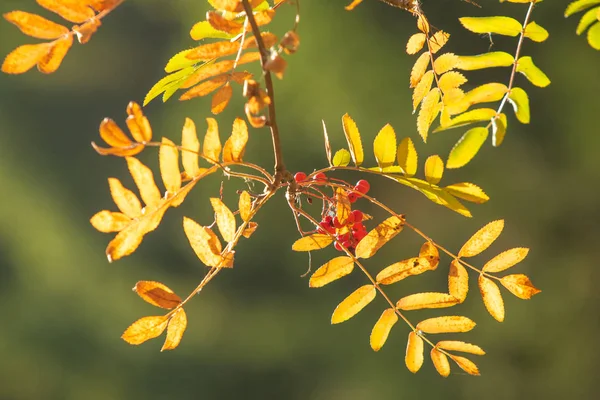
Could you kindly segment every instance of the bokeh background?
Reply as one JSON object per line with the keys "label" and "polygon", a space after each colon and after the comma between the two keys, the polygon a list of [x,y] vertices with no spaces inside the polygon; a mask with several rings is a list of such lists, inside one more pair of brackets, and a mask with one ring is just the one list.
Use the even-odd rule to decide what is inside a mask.
{"label": "bokeh background", "polygon": [[[469,220],[426,200],[422,195],[384,180],[372,179],[373,193],[441,243],[456,250],[476,229],[493,219],[506,218],[506,231],[492,248],[476,260],[480,265],[493,255],[510,247],[525,246],[533,248],[526,261],[511,271],[528,274],[543,292],[529,301],[518,300],[503,289],[507,311],[506,321],[499,325],[485,311],[472,276],[471,295],[463,306],[450,310],[477,320],[477,329],[455,337],[481,345],[489,354],[476,360],[483,374],[479,379],[465,375],[456,366],[448,379],[439,378],[428,360],[416,377],[403,366],[407,329],[399,322],[385,347],[377,354],[368,346],[369,333],[385,304],[379,299],[347,323],[331,327],[329,320],[335,305],[365,280],[357,274],[318,290],[308,288],[306,255],[291,252],[290,244],[299,236],[282,197],[272,202],[258,218],[260,226],[254,237],[238,246],[235,270],[222,273],[188,306],[189,328],[179,349],[160,354],[160,339],[132,348],[118,337],[138,317],[158,313],[130,291],[137,280],[160,280],[183,295],[193,288],[206,272],[189,247],[180,225],[183,214],[207,224],[211,219],[208,196],[218,193],[218,176],[199,185],[181,209],[169,211],[160,228],[149,236],[133,256],[109,265],[103,251],[111,236],[95,232],[87,220],[97,211],[113,207],[105,178],[116,175],[132,186],[123,160],[97,156],[88,143],[98,139],[97,126],[106,115],[123,123],[128,100],[141,101],[149,88],[164,75],[162,67],[173,53],[194,45],[187,34],[193,23],[204,18],[206,2],[186,0],[129,0],[111,16],[87,46],[75,46],[58,72],[50,77],[34,72],[21,76],[0,75],[0,400],[269,399],[592,399],[597,398],[600,345],[599,245],[600,235],[600,125],[600,55],[573,33],[578,20],[561,17],[567,2],[543,2],[534,10],[534,20],[552,31],[549,40],[541,45],[526,41],[524,49],[554,82],[546,89],[532,87],[522,76],[516,79],[531,94],[532,124],[520,125],[510,113],[509,134],[499,150],[486,143],[478,157],[464,169],[447,171],[444,183],[471,181],[482,186],[492,199],[488,204],[470,207],[475,217]],[[445,157],[462,132],[461,128],[434,135],[426,147],[417,137],[407,81],[414,57],[404,54],[405,41],[416,29],[409,13],[367,0],[353,13],[343,11],[346,0],[302,1],[301,50],[291,58],[285,80],[276,82],[279,117],[287,166],[294,172],[325,166],[320,119],[326,120],[335,148],[343,145],[340,117],[348,111],[360,126],[369,156],[373,137],[389,121],[400,137],[412,136],[424,161],[426,155],[438,153]],[[462,54],[486,52],[490,39],[467,33],[456,23],[459,16],[510,15],[522,20],[527,6],[481,0],[482,10],[459,0],[427,1],[423,5],[433,24],[453,34],[447,49]],[[209,112],[208,99],[151,103],[146,110],[156,133],[178,140],[185,115],[194,119],[202,131]],[[396,298],[422,290],[445,290],[447,258],[437,271],[402,282],[391,293]],[[369,267],[376,271],[391,262],[414,255],[422,241],[407,230]],[[246,158],[271,166],[268,132],[253,131]],[[0,24],[0,54],[6,54],[18,45],[32,41],[6,22]],[[2,0],[0,12],[21,9],[48,15],[31,0]],[[223,137],[243,106],[239,96],[219,118]],[[508,70],[500,69],[482,74],[471,73],[473,86],[485,79],[507,82]],[[273,27],[279,34],[292,25],[294,8],[285,6]],[[514,51],[515,39],[495,38],[493,49]],[[144,161],[156,166],[156,154],[151,150],[141,156]],[[409,312],[414,321],[441,313]],[[314,268],[329,255],[314,253]],[[232,191],[237,182],[225,182]],[[365,211],[381,215],[363,204]]]}

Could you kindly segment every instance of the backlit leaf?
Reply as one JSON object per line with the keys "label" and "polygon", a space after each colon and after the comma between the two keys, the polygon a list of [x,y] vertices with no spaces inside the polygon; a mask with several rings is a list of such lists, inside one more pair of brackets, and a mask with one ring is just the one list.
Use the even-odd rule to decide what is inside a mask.
{"label": "backlit leaf", "polygon": [[440,75],[455,68],[458,63],[458,57],[453,53],[446,53],[441,55],[436,59],[434,63],[433,68],[436,74]]}
{"label": "backlit leaf", "polygon": [[167,138],[163,138],[160,148],[159,155],[160,170],[162,179],[167,192],[167,197],[169,197],[181,189],[181,173],[179,167],[179,153],[173,142]]}
{"label": "backlit leaf", "polygon": [[359,312],[376,297],[376,288],[372,285],[366,285],[359,288],[351,294],[338,305],[334,311],[331,320],[331,324],[337,324],[345,321],[351,318]]}
{"label": "backlit leaf", "polygon": [[438,51],[448,42],[450,36],[451,35],[443,31],[437,31],[432,37],[430,41],[429,42],[430,51],[434,54]]}
{"label": "backlit leaf", "polygon": [[430,270],[434,269],[429,261],[429,259],[425,257],[415,257],[395,263],[385,268],[377,274],[376,281],[381,284],[387,285],[395,283],[408,277],[413,275],[417,275]]}
{"label": "backlit leaf", "polygon": [[57,14],[66,20],[75,23],[82,23],[94,17],[95,15],[94,11],[87,5],[83,2],[76,0],[37,0],[37,3],[48,10]]}
{"label": "backlit leaf", "polygon": [[541,87],[545,87],[549,85],[550,81],[546,74],[537,67],[533,62],[530,56],[520,57],[517,63],[517,71],[523,74],[530,82],[536,86]]}
{"label": "backlit leaf", "polygon": [[462,25],[467,29],[472,32],[480,34],[488,33],[492,33],[509,36],[516,36],[520,34],[523,26],[516,20],[512,18],[500,16],[495,16],[493,17],[465,17],[459,18]]}
{"label": "backlit leaf", "polygon": [[580,35],[592,24],[599,20],[598,16],[598,12],[600,12],[600,7],[595,7],[595,8],[588,10],[581,18],[579,22],[576,31],[576,35]]}
{"label": "backlit leaf", "polygon": [[432,155],[426,160],[425,165],[425,176],[427,181],[435,186],[440,181],[443,175],[444,171],[444,164],[441,158],[437,155]]}
{"label": "backlit leaf", "polygon": [[296,240],[292,246],[292,250],[297,251],[310,251],[322,249],[328,246],[333,242],[333,238],[326,234],[314,234]]}
{"label": "backlit leaf", "polygon": [[497,220],[489,223],[483,227],[478,231],[463,245],[458,254],[459,257],[472,257],[484,251],[496,240],[501,233],[504,227],[504,220]]}
{"label": "backlit leaf", "polygon": [[418,58],[413,67],[411,71],[410,78],[410,87],[413,88],[418,84],[426,72],[430,62],[430,52],[423,52]]}
{"label": "backlit leaf", "polygon": [[138,320],[128,327],[121,337],[124,340],[130,344],[135,345],[141,344],[148,340],[160,336],[166,328],[168,323],[168,320],[166,316],[151,316],[149,317],[144,317]]}
{"label": "backlit leaf", "polygon": [[502,113],[496,118],[492,119],[492,145],[495,147],[500,146],[504,139],[506,133],[507,125],[507,119],[506,114]]}
{"label": "backlit leaf", "polygon": [[159,282],[151,281],[138,281],[133,289],[143,300],[155,306],[167,309],[171,309],[176,307],[182,302],[181,298],[165,285]]}
{"label": "backlit leaf", "polygon": [[90,220],[90,222],[94,228],[101,232],[105,233],[118,232],[122,230],[128,226],[131,222],[131,218],[123,213],[116,212],[112,212],[107,210],[103,210],[95,214]]}
{"label": "backlit leaf", "polygon": [[401,141],[397,151],[398,164],[402,169],[407,176],[413,176],[417,172],[418,162],[418,155],[415,148],[414,144],[411,138],[407,137]]}
{"label": "backlit leaf", "polygon": [[457,299],[461,303],[466,299],[468,292],[469,288],[468,277],[468,273],[464,266],[456,259],[451,262],[448,277],[448,281],[449,293]]}
{"label": "backlit leaf", "polygon": [[432,123],[438,115],[439,111],[438,105],[440,100],[440,92],[439,88],[435,88],[427,94],[423,100],[419,114],[417,120],[417,125],[418,131],[424,142],[427,142],[428,132],[430,127]]}
{"label": "backlit leaf", "polygon": [[392,216],[385,220],[366,235],[358,244],[355,250],[355,254],[357,258],[367,258],[371,257],[384,245],[392,239],[399,233],[401,232],[404,226],[404,217]]}
{"label": "backlit leaf", "polygon": [[248,143],[248,128],[246,123],[243,119],[237,118],[233,122],[232,134],[226,142],[223,148],[223,162],[240,162],[245,152],[247,141]]}
{"label": "backlit leaf", "polygon": [[214,29],[208,21],[202,21],[195,24],[190,31],[190,35],[192,39],[198,41],[202,40],[206,38],[225,39],[231,39],[234,35]]}
{"label": "backlit leaf", "polygon": [[220,114],[228,105],[233,93],[233,89],[229,83],[227,83],[218,90],[213,96],[211,103],[211,112],[216,115]]}
{"label": "backlit leaf", "polygon": [[439,263],[439,252],[436,246],[432,242],[428,241],[421,246],[419,253],[419,256],[427,259],[432,270],[436,269]]}
{"label": "backlit leaf", "polygon": [[463,316],[443,316],[441,317],[429,318],[418,323],[416,328],[426,333],[434,334],[443,333],[459,333],[471,331],[476,326],[475,322],[468,318]]}
{"label": "backlit leaf", "polygon": [[226,242],[231,242],[234,240],[236,231],[236,222],[235,217],[232,211],[218,198],[209,198],[214,211],[215,212],[216,222],[220,232],[223,238]]}
{"label": "backlit leaf", "polygon": [[524,36],[536,42],[543,42],[550,36],[547,30],[541,26],[534,22],[530,22],[526,27]]}
{"label": "backlit leaf", "polygon": [[565,11],[564,16],[567,17],[571,16],[571,15],[584,10],[596,4],[600,4],[600,0],[578,0],[571,2],[568,6]]}
{"label": "backlit leaf", "polygon": [[598,22],[593,25],[588,31],[587,38],[589,45],[596,50],[600,50],[600,22]]}
{"label": "backlit leaf", "polygon": [[53,45],[49,50],[47,54],[39,61],[38,66],[38,70],[43,73],[46,74],[54,73],[60,66],[66,55],[70,49],[73,43],[73,36],[70,35],[63,38],[56,40]]}
{"label": "backlit leaf", "polygon": [[314,272],[309,281],[309,286],[313,288],[321,287],[351,273],[354,268],[354,262],[351,257],[344,256],[340,256],[329,261]]}
{"label": "backlit leaf", "polygon": [[406,351],[405,359],[405,363],[409,371],[416,373],[421,367],[423,363],[424,359],[424,343],[422,338],[413,331],[409,333]]}
{"label": "backlit leaf", "polygon": [[426,35],[423,33],[416,33],[411,36],[408,41],[406,46],[406,50],[407,54],[411,54],[409,55],[415,54],[421,50],[422,50],[426,40]]}
{"label": "backlit leaf", "polygon": [[222,148],[221,143],[219,136],[218,124],[216,120],[212,118],[208,118],[206,119],[208,126],[204,139],[203,148],[203,156],[212,162],[218,162]]}
{"label": "backlit leaf", "polygon": [[156,185],[153,175],[152,170],[133,157],[127,157],[126,159],[130,173],[133,178],[135,183],[139,190],[142,199],[148,208],[155,208],[159,203],[161,199],[160,191]]}
{"label": "backlit leaf", "polygon": [[426,95],[430,92],[434,78],[434,74],[433,70],[428,70],[423,76],[419,82],[416,86],[413,92],[412,99],[413,97],[413,113],[415,112],[418,106]]}
{"label": "backlit leaf", "polygon": [[439,351],[435,348],[433,348],[430,353],[433,365],[438,373],[443,377],[449,376],[450,372],[450,365],[447,356]]}
{"label": "backlit leaf", "polygon": [[119,180],[115,178],[108,178],[108,181],[111,195],[115,203],[121,212],[131,218],[138,218],[142,213],[142,207],[140,202],[136,195],[131,191],[125,188]]}
{"label": "backlit leaf", "polygon": [[478,153],[481,147],[486,140],[489,134],[488,128],[482,127],[476,127],[467,131],[454,146],[450,152],[446,166],[450,169],[458,168],[462,167],[472,160],[474,156]]}
{"label": "backlit leaf", "polygon": [[356,166],[360,166],[364,159],[364,154],[360,134],[355,122],[348,114],[345,114],[342,119],[344,133],[349,146],[350,152],[353,160]]}
{"label": "backlit leaf", "polygon": [[490,279],[482,275],[480,275],[478,282],[480,291],[485,307],[493,318],[500,322],[503,322],[505,315],[504,303],[498,286]]}
{"label": "backlit leaf", "polygon": [[249,221],[251,215],[252,207],[252,200],[250,195],[247,191],[243,191],[240,195],[239,200],[239,211],[241,218],[245,221]]}
{"label": "backlit leaf", "polygon": [[41,44],[27,45],[23,45],[18,47],[6,56],[1,68],[2,72],[9,74],[21,74],[26,72],[35,66],[47,54],[51,47],[51,43],[39,43]]}
{"label": "backlit leaf", "polygon": [[489,199],[488,195],[478,186],[468,182],[463,182],[447,186],[443,189],[453,195],[460,198],[477,204],[481,204],[487,202]]}
{"label": "backlit leaf", "polygon": [[183,308],[179,308],[173,315],[170,319],[168,324],[167,331],[166,339],[161,349],[161,351],[174,349],[178,346],[187,327],[187,317],[185,312]]}
{"label": "backlit leaf", "polygon": [[444,94],[452,89],[458,88],[467,82],[467,78],[462,74],[458,72],[454,71],[449,72],[445,73],[440,77],[439,82],[439,88]]}
{"label": "backlit leaf", "polygon": [[61,25],[57,24],[38,15],[22,11],[12,11],[3,15],[6,20],[15,25],[25,34],[35,38],[53,40],[69,33],[69,29]]}
{"label": "backlit leaf", "polygon": [[258,226],[259,225],[255,222],[249,222],[245,229],[243,230],[242,235],[243,236],[246,238],[250,238],[251,236],[256,230]]}
{"label": "backlit leaf", "polygon": [[406,310],[415,310],[427,308],[445,308],[453,306],[459,303],[459,302],[456,298],[449,294],[432,292],[426,292],[424,293],[419,293],[403,297],[395,304],[399,309]]}
{"label": "backlit leaf", "polygon": [[530,118],[529,99],[527,93],[521,88],[516,87],[511,89],[508,97],[508,101],[510,102],[513,107],[516,116],[519,121],[524,124],[528,124],[530,122]]}
{"label": "backlit leaf", "polygon": [[396,152],[397,148],[396,135],[393,128],[387,123],[379,132],[374,141],[374,151],[375,157],[380,168],[384,168],[393,165],[396,159]]}
{"label": "backlit leaf", "polygon": [[180,96],[179,100],[183,101],[192,99],[193,98],[205,96],[217,90],[229,81],[229,76],[225,75],[221,75],[203,82],[193,87]]}
{"label": "backlit leaf", "polygon": [[441,341],[436,344],[436,347],[446,350],[451,351],[457,351],[469,353],[477,355],[485,355],[485,351],[478,346],[468,343],[460,341]]}
{"label": "backlit leaf", "polygon": [[127,111],[128,117],[126,121],[128,127],[132,136],[137,142],[142,143],[148,142],[152,140],[152,128],[149,121],[147,117],[145,117],[141,108],[140,105],[135,102],[130,102],[127,107]]}
{"label": "backlit leaf", "polygon": [[458,114],[463,112],[470,108],[472,105],[476,104],[500,101],[504,96],[508,89],[506,85],[499,83],[488,83],[475,88],[468,92],[459,100],[451,104],[446,103],[448,112],[452,115]]}
{"label": "backlit leaf", "polygon": [[500,272],[505,270],[515,265],[523,260],[527,255],[530,249],[526,248],[514,248],[503,252],[499,254],[486,263],[483,268],[483,271],[488,272]]}
{"label": "backlit leaf", "polygon": [[489,108],[480,108],[472,110],[463,113],[443,123],[440,127],[436,128],[433,132],[437,132],[458,127],[471,124],[476,122],[485,121],[490,121],[496,114],[496,110]]}
{"label": "backlit leaf", "polygon": [[382,348],[386,341],[392,328],[398,320],[395,309],[386,309],[382,314],[374,326],[371,333],[370,338],[370,343],[371,347],[374,351],[378,351]]}
{"label": "backlit leaf", "polygon": [[541,290],[537,289],[532,283],[526,275],[522,274],[515,274],[513,275],[509,275],[502,277],[500,281],[504,287],[508,289],[511,293],[518,297],[522,299],[530,299],[534,295],[541,292]]}
{"label": "backlit leaf", "polygon": [[198,139],[195,123],[190,118],[186,118],[182,132],[182,148],[181,157],[184,170],[188,177],[193,178],[200,174],[202,171],[199,166],[199,161],[198,163],[200,148],[200,143]]}
{"label": "backlit leaf", "polygon": [[511,54],[504,52],[491,52],[473,56],[459,56],[456,68],[463,70],[476,70],[494,67],[505,67],[512,66],[514,62],[514,58]]}
{"label": "backlit leaf", "polygon": [[479,376],[480,374],[478,369],[475,363],[464,357],[454,355],[450,355],[450,358],[464,371],[471,375]]}
{"label": "backlit leaf", "polygon": [[183,225],[185,233],[192,248],[202,263],[210,267],[217,267],[221,262],[221,256],[222,246],[218,238],[210,228],[204,227],[192,220],[184,216]]}
{"label": "backlit leaf", "polygon": [[[205,44],[192,49],[187,53],[186,57],[191,60],[205,61],[212,60],[212,59],[236,54],[239,50],[240,42],[219,41],[217,42]],[[274,34],[267,32],[263,32],[261,35],[265,44],[265,48],[269,48],[277,42],[277,38]],[[256,47],[256,37],[251,37],[246,39],[242,47],[244,50]]]}
{"label": "backlit leaf", "polygon": [[345,149],[339,149],[335,154],[332,162],[333,166],[341,166],[343,167],[348,166],[351,160],[351,155],[349,151]]}

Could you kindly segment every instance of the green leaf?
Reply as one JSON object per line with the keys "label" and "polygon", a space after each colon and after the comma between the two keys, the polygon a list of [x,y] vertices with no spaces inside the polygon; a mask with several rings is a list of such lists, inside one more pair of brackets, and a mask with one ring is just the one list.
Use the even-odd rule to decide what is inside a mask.
{"label": "green leaf", "polygon": [[569,4],[565,11],[564,17],[568,17],[573,14],[584,10],[596,4],[600,4],[600,0],[578,0]]}
{"label": "green leaf", "polygon": [[587,37],[588,42],[592,48],[597,49],[595,50],[600,50],[600,22],[596,23],[589,29]]}
{"label": "green leaf", "polygon": [[345,149],[339,149],[335,154],[333,158],[333,165],[337,167],[341,166],[343,167],[348,166],[351,160],[351,156],[349,151]]}
{"label": "green leaf", "polygon": [[544,87],[548,86],[551,82],[544,72],[536,66],[533,62],[530,56],[520,57],[517,63],[517,72],[521,73],[534,85],[540,87]]}
{"label": "green leaf", "polygon": [[444,164],[441,158],[437,155],[432,155],[426,160],[425,165],[425,175],[426,179],[430,184],[437,185],[440,181],[443,175],[444,169]]}
{"label": "green leaf", "polygon": [[492,144],[495,148],[501,145],[504,139],[506,133],[507,127],[507,118],[505,114],[501,113],[497,118],[492,120]]}
{"label": "green leaf", "polygon": [[207,38],[222,39],[231,39],[234,35],[224,32],[217,30],[211,26],[208,21],[202,21],[195,24],[192,28],[190,32],[190,36],[195,40],[199,41]]}
{"label": "green leaf", "polygon": [[447,162],[446,167],[450,169],[462,167],[472,160],[472,158],[476,155],[487,138],[489,132],[487,128],[481,127],[477,127],[469,130],[461,137],[451,151]]}
{"label": "green leaf", "polygon": [[398,163],[405,175],[409,176],[413,176],[417,172],[418,162],[418,154],[414,145],[413,141],[408,137],[403,139],[398,147],[397,154]]}
{"label": "green leaf", "polygon": [[576,35],[581,35],[590,25],[599,20],[600,7],[596,7],[587,11],[581,18],[576,30]]}
{"label": "green leaf", "polygon": [[488,108],[480,108],[474,110],[468,111],[459,115],[445,123],[441,126],[435,129],[433,132],[438,132],[471,124],[476,122],[485,121],[491,120],[496,114],[496,110]]}
{"label": "green leaf", "polygon": [[550,36],[547,30],[533,21],[526,26],[524,36],[535,42],[543,42]]}
{"label": "green leaf", "polygon": [[522,89],[517,87],[512,89],[511,90],[508,97],[508,101],[512,104],[517,118],[521,123],[526,124],[530,123],[530,118],[529,99],[527,93]]}
{"label": "green leaf", "polygon": [[495,16],[493,17],[465,17],[459,18],[460,21],[465,28],[475,33],[483,34],[484,33],[492,33],[509,36],[516,36],[520,34],[523,26],[516,20],[512,18],[501,16]]}
{"label": "green leaf", "polygon": [[197,63],[197,60],[191,60],[185,57],[190,51],[189,49],[180,52],[171,58],[165,67],[165,73],[171,73],[193,65]]}
{"label": "green leaf", "polygon": [[511,54],[504,52],[491,52],[473,56],[459,56],[456,68],[463,70],[476,70],[494,67],[505,67],[512,66],[514,62],[514,58]]}
{"label": "green leaf", "polygon": [[150,90],[145,97],[143,105],[145,106],[151,101],[159,95],[164,92],[170,89],[176,91],[185,81],[189,77],[196,71],[196,67],[188,67],[176,72],[171,74],[164,77],[155,84]]}
{"label": "green leaf", "polygon": [[374,141],[374,151],[375,157],[380,168],[384,168],[393,165],[396,159],[397,142],[396,135],[390,124],[386,124],[379,132]]}

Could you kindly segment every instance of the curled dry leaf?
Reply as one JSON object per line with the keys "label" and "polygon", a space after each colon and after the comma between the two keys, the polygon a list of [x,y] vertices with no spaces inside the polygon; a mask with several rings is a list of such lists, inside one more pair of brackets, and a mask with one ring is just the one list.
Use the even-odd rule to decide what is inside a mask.
{"label": "curled dry leaf", "polygon": [[458,255],[460,257],[472,257],[486,250],[500,235],[504,227],[504,220],[497,220],[489,223],[474,234],[461,248]]}
{"label": "curled dry leaf", "polygon": [[236,222],[235,217],[232,211],[218,198],[210,198],[210,201],[216,216],[216,222],[220,232],[223,238],[226,242],[231,242],[234,240],[237,228],[236,227]]}
{"label": "curled dry leaf", "polygon": [[351,318],[359,312],[373,300],[376,296],[376,288],[372,285],[364,285],[352,293],[337,306],[333,313],[331,320],[331,324],[337,324],[345,321]]}
{"label": "curled dry leaf", "polygon": [[503,322],[505,315],[504,303],[498,286],[490,279],[482,275],[480,275],[478,283],[480,291],[485,307],[493,318],[500,322]]}
{"label": "curled dry leaf", "polygon": [[450,372],[450,366],[449,361],[447,356],[439,351],[435,348],[433,348],[430,353],[433,365],[438,373],[443,377],[449,376]]}
{"label": "curled dry leaf", "polygon": [[436,347],[449,351],[457,351],[469,353],[477,355],[485,355],[485,351],[478,346],[468,343],[460,341],[441,341],[436,344]]}
{"label": "curled dry leaf", "polygon": [[161,335],[167,326],[168,322],[168,318],[165,316],[150,316],[148,317],[144,317],[136,321],[130,326],[126,330],[122,335],[121,338],[130,344],[135,345],[141,344],[150,339],[156,338]]}
{"label": "curled dry leaf", "polygon": [[514,248],[503,252],[499,254],[486,263],[483,268],[483,271],[488,272],[500,272],[505,270],[515,265],[523,260],[527,255],[530,249],[526,248]]}
{"label": "curled dry leaf", "polygon": [[309,286],[313,288],[321,287],[345,276],[351,273],[354,268],[354,262],[351,257],[344,256],[340,256],[329,261],[314,272],[309,281]]}
{"label": "curled dry leaf", "polygon": [[310,251],[322,249],[328,246],[333,242],[333,238],[326,234],[315,234],[298,239],[292,246],[292,250],[297,251]]}
{"label": "curled dry leaf", "polygon": [[176,349],[180,343],[183,335],[187,327],[187,316],[183,308],[180,308],[173,314],[169,321],[167,329],[167,333],[165,341],[160,351]]}
{"label": "curled dry leaf", "polygon": [[428,308],[445,308],[453,306],[459,303],[458,299],[449,294],[432,292],[426,292],[424,293],[418,293],[404,297],[398,301],[396,305],[399,309],[406,310],[414,310]]}
{"label": "curled dry leaf", "polygon": [[217,115],[224,111],[227,106],[232,98],[233,90],[229,82],[228,82],[217,91],[215,93],[212,98],[211,103],[211,112],[215,115]]}
{"label": "curled dry leaf", "polygon": [[422,338],[416,333],[413,331],[409,333],[406,351],[405,359],[405,363],[409,371],[413,373],[417,373],[423,364],[424,360],[424,343]]}
{"label": "curled dry leaf", "polygon": [[467,317],[461,316],[443,316],[441,317],[429,318],[418,323],[416,328],[426,333],[434,334],[441,333],[448,333],[467,332],[471,330],[475,327],[476,323]]}
{"label": "curled dry leaf", "polygon": [[479,376],[480,375],[479,370],[475,363],[474,363],[470,360],[464,357],[454,355],[450,355],[450,357],[461,369],[471,375]]}
{"label": "curled dry leaf", "polygon": [[382,314],[379,319],[374,326],[371,333],[370,338],[370,343],[371,347],[374,351],[378,351],[382,348],[386,341],[392,328],[398,320],[395,309],[386,309]]}
{"label": "curled dry leaf", "polygon": [[464,266],[460,262],[460,261],[456,259],[451,262],[448,277],[448,281],[449,293],[456,298],[462,303],[466,299],[468,292],[469,288],[468,279],[468,273]]}
{"label": "curled dry leaf", "polygon": [[391,265],[382,270],[376,277],[376,281],[381,284],[388,285],[395,283],[408,277],[413,275],[417,275],[434,269],[430,263],[428,258],[422,257],[415,257],[398,262]]}
{"label": "curled dry leaf", "polygon": [[527,276],[523,274],[515,274],[502,277],[500,281],[503,286],[516,296],[522,299],[529,299],[536,294],[540,293],[542,291],[535,287]]}
{"label": "curled dry leaf", "polygon": [[138,281],[133,289],[143,300],[155,306],[167,309],[171,309],[176,307],[182,302],[181,298],[177,295],[168,287],[160,282],[150,281]]}
{"label": "curled dry leaf", "polygon": [[367,258],[371,257],[384,245],[392,239],[399,233],[401,232],[404,226],[405,220],[403,216],[391,216],[385,220],[366,235],[357,245],[355,254],[357,258]]}
{"label": "curled dry leaf", "polygon": [[245,229],[242,232],[242,236],[243,236],[248,239],[256,230],[258,226],[259,225],[255,222],[249,222]]}

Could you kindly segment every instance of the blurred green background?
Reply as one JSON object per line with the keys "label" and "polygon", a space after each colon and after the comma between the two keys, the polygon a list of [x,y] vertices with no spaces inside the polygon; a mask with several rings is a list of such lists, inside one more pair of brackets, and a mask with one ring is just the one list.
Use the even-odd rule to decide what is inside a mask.
{"label": "blurred green background", "polygon": [[[517,83],[531,94],[532,124],[523,126],[509,113],[509,134],[499,150],[486,143],[478,157],[464,169],[447,171],[443,183],[471,181],[482,186],[492,199],[488,204],[470,207],[475,217],[469,220],[426,200],[422,194],[373,178],[373,193],[445,246],[455,250],[477,229],[492,219],[506,218],[506,231],[492,248],[476,260],[479,265],[498,252],[519,245],[533,248],[527,260],[510,272],[528,274],[543,292],[529,301],[519,300],[503,289],[507,311],[505,323],[499,324],[485,312],[472,275],[471,295],[463,305],[449,311],[472,317],[479,326],[455,338],[480,344],[489,354],[474,358],[483,373],[479,378],[467,376],[455,366],[449,379],[439,378],[427,358],[422,370],[414,376],[403,366],[407,329],[399,322],[385,347],[377,354],[368,345],[370,331],[384,306],[381,298],[345,324],[330,326],[329,319],[334,306],[365,280],[357,274],[318,290],[308,288],[306,255],[292,252],[289,245],[299,236],[283,198],[272,201],[258,218],[260,226],[254,237],[238,246],[235,270],[222,272],[188,307],[189,328],[178,350],[160,354],[161,339],[133,348],[118,337],[137,318],[159,312],[130,291],[137,280],[161,280],[182,295],[194,288],[206,271],[189,247],[180,223],[184,214],[206,224],[211,220],[208,197],[218,193],[219,178],[199,184],[182,208],[169,211],[160,228],[148,236],[135,255],[109,265],[103,251],[111,236],[95,232],[87,220],[99,209],[114,209],[105,178],[114,175],[133,187],[123,160],[97,156],[88,143],[98,139],[97,126],[106,115],[123,124],[127,101],[142,100],[147,90],[164,75],[161,69],[172,54],[193,45],[187,31],[207,10],[203,0],[129,0],[108,18],[88,46],[75,46],[57,73],[46,77],[34,71],[22,76],[0,76],[0,316],[0,400],[191,399],[392,399],[425,398],[466,399],[595,399],[600,365],[600,296],[597,289],[600,228],[600,127],[600,55],[573,33],[578,20],[561,17],[567,2],[543,2],[534,11],[534,20],[551,31],[550,39],[541,45],[526,41],[524,49],[554,82],[547,89],[534,88],[519,75]],[[371,162],[371,139],[389,121],[400,137],[412,136],[422,157],[439,152],[444,157],[464,130],[458,129],[434,135],[426,147],[417,137],[407,81],[415,57],[404,54],[405,41],[416,29],[410,14],[370,0],[351,13],[342,8],[350,0],[302,1],[301,50],[290,61],[285,80],[275,82],[286,162],[292,172],[325,166],[320,119],[326,120],[335,148],[343,145],[340,117],[348,111],[360,126]],[[432,24],[453,34],[447,49],[464,55],[488,51],[489,39],[466,33],[456,21],[459,16],[510,15],[522,20],[527,6],[481,0],[482,10],[459,0],[423,1]],[[164,135],[178,141],[184,116],[192,117],[203,131],[209,111],[208,98],[184,103],[154,101],[146,110],[157,137]],[[394,298],[423,290],[445,290],[447,258],[436,272],[407,280],[391,290]],[[376,271],[391,262],[414,255],[422,241],[407,230],[369,266]],[[267,130],[253,131],[246,159],[272,165]],[[0,24],[0,54],[6,54],[18,45],[33,42],[5,21]],[[242,108],[238,87],[236,100],[219,118],[222,138]],[[0,12],[20,9],[48,15],[31,0],[3,0]],[[509,70],[499,69],[481,74],[470,73],[472,86],[488,80],[507,81]],[[283,7],[274,28],[280,34],[293,24],[293,7]],[[495,38],[495,50],[514,51],[515,39]],[[441,312],[409,312],[413,322]],[[156,152],[150,149],[140,158],[156,166]],[[313,255],[313,268],[327,260],[331,253]],[[225,185],[234,190],[239,183],[232,180]],[[364,205],[365,211],[381,215]]]}

